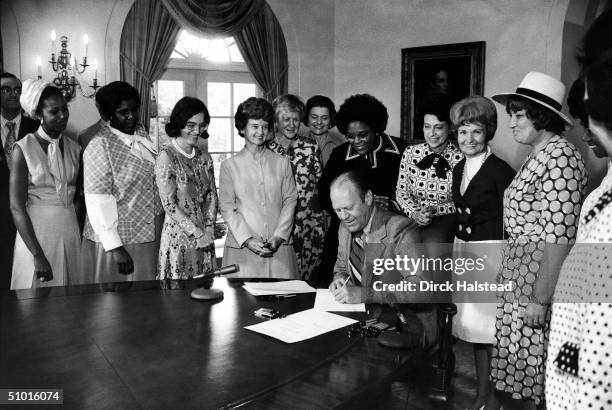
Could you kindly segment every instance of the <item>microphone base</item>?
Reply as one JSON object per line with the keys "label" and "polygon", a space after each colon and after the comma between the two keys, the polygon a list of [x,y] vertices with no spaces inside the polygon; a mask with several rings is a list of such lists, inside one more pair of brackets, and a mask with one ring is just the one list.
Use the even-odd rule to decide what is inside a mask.
{"label": "microphone base", "polygon": [[224,294],[222,290],[216,289],[211,289],[197,288],[191,291],[191,298],[198,300],[215,300],[223,298]]}

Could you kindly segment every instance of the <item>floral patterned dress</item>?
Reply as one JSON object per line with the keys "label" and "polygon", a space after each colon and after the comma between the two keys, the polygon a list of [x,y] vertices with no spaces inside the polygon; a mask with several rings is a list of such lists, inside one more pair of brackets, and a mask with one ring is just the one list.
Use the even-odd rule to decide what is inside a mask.
{"label": "floral patterned dress", "polygon": [[544,325],[538,328],[525,325],[522,317],[529,302],[549,303],[556,279],[539,269],[546,257],[545,244],[572,244],[575,240],[583,193],[587,180],[585,168],[582,158],[573,145],[559,136],[552,136],[544,147],[536,153],[529,155],[504,193],[504,226],[509,236],[507,245],[502,253],[502,266],[497,278],[498,283],[513,283],[513,291],[502,292],[497,309],[495,343],[492,350],[491,377],[496,389],[509,394],[515,399],[530,399],[538,405],[544,400],[544,368],[550,321],[550,309],[548,309]]}
{"label": "floral patterned dress", "polygon": [[162,149],[156,163],[155,172],[157,185],[165,214],[160,246],[157,279],[187,279],[193,276],[216,268],[214,243],[204,249],[198,249],[195,234],[204,231],[206,227],[214,227],[217,211],[217,196],[212,159],[210,155],[195,148],[191,159],[179,151],[171,143]]}
{"label": "floral patterned dress", "polygon": [[286,150],[275,140],[269,142],[268,147],[273,151],[288,157],[291,163],[297,188],[298,198],[295,215],[295,221],[293,235],[293,243],[297,258],[298,270],[302,280],[308,280],[320,265],[323,248],[324,233],[326,222],[325,212],[320,209],[317,184],[322,174],[322,165],[320,157],[320,151],[316,143],[302,136],[297,136],[297,141]]}

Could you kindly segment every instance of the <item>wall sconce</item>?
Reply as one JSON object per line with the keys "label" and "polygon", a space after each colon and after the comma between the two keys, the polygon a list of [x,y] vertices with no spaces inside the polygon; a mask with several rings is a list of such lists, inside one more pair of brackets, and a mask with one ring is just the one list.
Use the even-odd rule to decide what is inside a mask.
{"label": "wall sconce", "polygon": [[[54,29],[51,33],[51,57],[49,61],[53,70],[57,75],[52,81],[62,92],[67,101],[70,101],[75,95],[77,88],[80,90],[82,95],[87,98],[93,98],[97,90],[100,86],[97,83],[97,62],[95,59],[93,66],[94,72],[93,85],[88,85],[81,79],[77,80],[77,76],[84,73],[90,66],[87,61],[88,43],[88,36],[86,33],[83,38],[85,53],[81,64],[77,64],[75,58],[68,49],[68,38],[65,36],[60,37],[60,51],[56,54],[54,50],[56,49],[56,33]],[[38,78],[42,78],[41,61],[39,56],[36,60]],[[86,92],[89,88],[93,88],[93,92]]]}

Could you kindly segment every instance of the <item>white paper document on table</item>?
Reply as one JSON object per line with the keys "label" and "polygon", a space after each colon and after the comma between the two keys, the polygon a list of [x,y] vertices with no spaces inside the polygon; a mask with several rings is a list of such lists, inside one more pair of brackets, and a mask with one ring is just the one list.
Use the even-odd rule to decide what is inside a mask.
{"label": "white paper document on table", "polygon": [[316,296],[315,300],[314,309],[331,312],[364,312],[366,311],[364,303],[350,304],[337,302],[329,289],[316,289]]}
{"label": "white paper document on table", "polygon": [[287,316],[281,319],[274,319],[254,325],[244,327],[249,330],[273,337],[287,343],[293,343],[309,339],[317,336],[355,323],[357,320],[352,319],[320,310],[310,309]]}
{"label": "white paper document on table", "polygon": [[291,281],[267,282],[244,282],[243,288],[249,293],[254,296],[269,295],[295,294],[298,293],[308,293],[315,292],[315,289],[309,285],[304,281],[296,280],[289,280]]}

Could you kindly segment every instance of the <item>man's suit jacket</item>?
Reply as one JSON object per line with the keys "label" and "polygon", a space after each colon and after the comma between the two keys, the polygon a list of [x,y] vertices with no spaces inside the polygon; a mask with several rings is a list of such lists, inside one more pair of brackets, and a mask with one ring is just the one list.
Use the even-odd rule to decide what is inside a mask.
{"label": "man's suit jacket", "polygon": [[[416,224],[412,219],[376,206],[366,241],[366,256],[362,270],[362,301],[368,303],[411,303],[410,308],[416,310],[416,315],[423,324],[425,336],[425,344],[433,343],[437,338],[437,317],[435,304],[415,304],[426,301],[426,294],[418,292],[375,292],[372,287],[372,281],[384,278],[384,276],[373,276],[372,272],[365,265],[374,258],[394,258],[399,254],[417,258],[422,255],[420,234]],[[352,237],[351,232],[341,223],[338,233],[339,242],[337,259],[334,269],[334,279],[346,279],[350,274],[349,261]],[[416,283],[422,278],[418,274],[409,280]],[[347,284],[355,286],[352,276]],[[395,279],[399,279],[396,275]]]}

